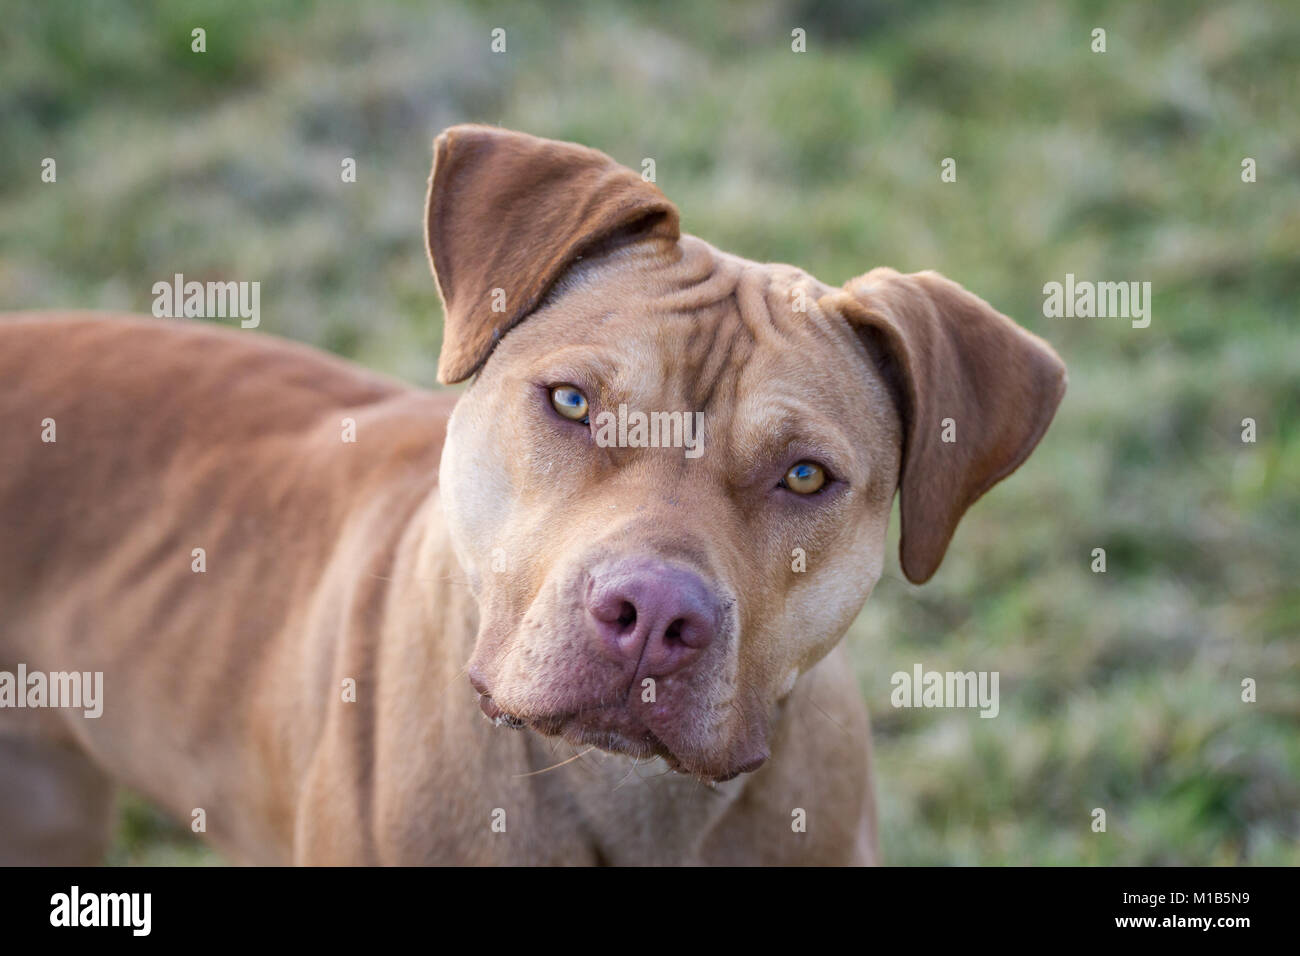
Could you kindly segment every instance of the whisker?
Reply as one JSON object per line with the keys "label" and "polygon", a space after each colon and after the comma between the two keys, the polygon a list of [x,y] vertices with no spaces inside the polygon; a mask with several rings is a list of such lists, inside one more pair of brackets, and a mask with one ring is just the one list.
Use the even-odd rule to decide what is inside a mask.
{"label": "whisker", "polygon": [[619,783],[612,788],[611,792],[615,792],[621,788],[635,773],[639,765],[639,757],[634,757],[632,765]]}
{"label": "whisker", "polygon": [[810,697],[807,702],[826,717],[826,719],[836,726],[847,735],[852,736],[852,732],[838,721],[834,718],[813,700]]}
{"label": "whisker", "polygon": [[[425,583],[432,583],[447,582],[456,585],[468,588],[468,579],[446,575],[448,576],[432,577],[410,576],[409,580],[417,581]],[[367,576],[376,579],[392,582],[398,580],[390,576],[372,573]]]}
{"label": "whisker", "polygon": [[513,775],[514,778],[521,778],[533,776],[553,770],[579,759],[597,748],[593,746],[582,752],[578,753],[567,759],[558,763],[542,769],[526,773]]}

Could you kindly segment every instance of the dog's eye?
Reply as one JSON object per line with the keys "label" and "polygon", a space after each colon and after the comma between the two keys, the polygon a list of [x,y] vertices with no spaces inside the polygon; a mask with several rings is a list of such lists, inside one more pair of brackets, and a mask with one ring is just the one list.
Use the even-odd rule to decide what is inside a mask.
{"label": "dog's eye", "polygon": [[819,465],[812,462],[804,461],[796,464],[787,471],[781,483],[786,488],[800,495],[809,495],[820,491],[826,483],[827,477],[825,470]]}
{"label": "dog's eye", "polygon": [[587,424],[589,411],[588,401],[581,391],[570,385],[560,385],[550,389],[550,398],[553,406],[562,417],[577,422]]}

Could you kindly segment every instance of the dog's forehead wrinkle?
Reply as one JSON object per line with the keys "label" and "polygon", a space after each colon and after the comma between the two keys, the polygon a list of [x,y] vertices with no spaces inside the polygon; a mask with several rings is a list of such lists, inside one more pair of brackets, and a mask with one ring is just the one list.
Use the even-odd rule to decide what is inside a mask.
{"label": "dog's forehead wrinkle", "polygon": [[[806,345],[811,339],[828,349],[840,345],[825,327],[821,315],[797,316],[793,322],[785,316],[787,292],[772,290],[779,280],[783,288],[810,278],[790,267],[769,267],[749,264],[737,271],[737,281],[727,295],[700,305],[690,311],[665,318],[659,351],[664,380],[674,377],[683,385],[689,385],[689,393],[697,409],[706,410],[715,404],[730,407],[745,384],[743,380],[757,352],[801,355],[799,364],[811,372],[816,365],[808,358]],[[794,339],[806,344],[802,350]]]}
{"label": "dog's forehead wrinkle", "polygon": [[749,264],[743,270],[734,295],[734,300],[738,316],[745,325],[754,339],[760,343],[778,345],[778,337],[773,320],[773,310],[769,308],[768,293],[773,277],[770,269],[756,264]]}
{"label": "dog's forehead wrinkle", "polygon": [[656,276],[659,304],[667,311],[685,312],[711,305],[732,295],[746,262],[722,252],[695,237],[684,234],[678,245],[679,256],[674,261],[662,264]]}
{"label": "dog's forehead wrinkle", "polygon": [[736,393],[742,371],[754,352],[754,340],[727,300],[709,306],[692,315],[685,315],[666,329],[660,348],[660,360],[665,371],[665,380],[670,381],[692,410],[708,413],[719,405],[725,406]]}

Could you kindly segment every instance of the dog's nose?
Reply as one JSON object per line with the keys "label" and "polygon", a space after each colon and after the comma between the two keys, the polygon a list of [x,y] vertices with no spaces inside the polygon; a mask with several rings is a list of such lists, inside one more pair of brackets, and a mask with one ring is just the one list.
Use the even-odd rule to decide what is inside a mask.
{"label": "dog's nose", "polygon": [[715,640],[721,623],[722,604],[712,589],[694,572],[648,559],[625,559],[602,567],[592,572],[585,602],[602,644],[616,656],[631,662],[638,672],[650,676],[666,676],[690,664]]}

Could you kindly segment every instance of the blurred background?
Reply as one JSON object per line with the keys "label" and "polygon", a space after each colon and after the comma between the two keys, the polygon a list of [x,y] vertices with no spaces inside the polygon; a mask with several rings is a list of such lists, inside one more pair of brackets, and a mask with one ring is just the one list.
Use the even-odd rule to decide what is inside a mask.
{"label": "blurred background", "polygon": [[[998,3],[718,2],[515,4],[436,2],[344,4],[250,0],[7,3],[0,65],[0,308],[89,307],[149,312],[156,280],[261,280],[261,331],[315,344],[416,383],[434,385],[442,316],[420,235],[432,136],[445,125],[474,120],[590,144],[634,168],[654,157],[659,187],[681,207],[684,229],[746,258],[794,262],[835,285],[878,265],[943,271],[1054,344],[1069,365],[1071,386],[1054,425],[1029,463],[969,512],[936,579],[914,588],[897,569],[895,523],[886,574],[847,638],[874,721],[883,860],[897,864],[1300,864],[1300,337],[1296,312],[1300,297],[1300,10],[1293,2]],[[930,670],[999,670],[1002,713],[891,708],[889,675],[918,663]],[[1043,318],[1043,284],[1078,279],[1151,281],[1154,301],[1149,329],[1118,319]],[[111,863],[221,862],[139,798],[126,795]],[[41,183],[42,158],[57,159],[57,184]],[[940,182],[943,158],[957,159],[957,182]],[[207,53],[191,53],[192,28],[205,28]],[[1242,703],[1242,679],[1258,681],[1258,702]],[[341,182],[342,158],[357,160],[357,182]],[[1092,833],[1092,809],[1106,809],[1107,833]],[[1242,419],[1257,421],[1258,441],[1242,443]],[[1091,572],[1093,548],[1106,549],[1107,572]],[[1258,182],[1242,183],[1243,158],[1256,160]],[[506,30],[506,53],[489,51],[495,27]],[[806,30],[807,53],[791,52],[794,28]],[[1106,53],[1090,51],[1096,27],[1106,29]]]}

